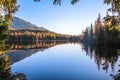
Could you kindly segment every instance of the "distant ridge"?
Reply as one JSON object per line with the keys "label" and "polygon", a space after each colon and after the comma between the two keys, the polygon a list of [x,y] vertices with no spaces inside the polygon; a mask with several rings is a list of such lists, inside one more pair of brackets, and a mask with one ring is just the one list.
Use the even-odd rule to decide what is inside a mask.
{"label": "distant ridge", "polygon": [[39,27],[33,24],[22,19],[18,17],[15,17],[14,15],[12,22],[11,23],[10,30],[13,29],[25,29],[36,30],[49,31],[43,27]]}

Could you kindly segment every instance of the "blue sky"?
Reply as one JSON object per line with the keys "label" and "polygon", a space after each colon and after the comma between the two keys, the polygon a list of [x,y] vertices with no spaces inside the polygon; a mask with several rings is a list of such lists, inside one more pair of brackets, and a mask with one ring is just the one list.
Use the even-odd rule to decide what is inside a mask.
{"label": "blue sky", "polygon": [[70,2],[72,0],[62,0],[62,4],[63,5],[59,6],[52,5],[53,0],[41,0],[41,2],[37,3],[32,0],[18,0],[18,5],[19,3],[20,7],[18,11],[15,15],[16,16],[21,18],[36,25],[41,27],[41,26],[55,32],[67,34],[71,34],[74,35],[80,34],[83,29],[85,29],[86,26],[88,26],[95,21],[98,16],[99,12],[100,13],[102,17],[106,15],[106,9],[109,7],[105,4],[103,4],[103,0],[79,0],[81,1],[74,5],[71,5]]}

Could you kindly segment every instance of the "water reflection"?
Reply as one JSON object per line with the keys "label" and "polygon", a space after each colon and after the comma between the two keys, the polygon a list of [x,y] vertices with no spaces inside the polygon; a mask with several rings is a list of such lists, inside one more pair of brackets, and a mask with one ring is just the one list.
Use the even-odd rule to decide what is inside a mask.
{"label": "water reflection", "polygon": [[72,42],[66,41],[41,41],[37,43],[21,43],[23,44],[19,43],[8,43],[10,44],[14,47],[12,49],[8,54],[8,55],[10,59],[11,64],[13,64],[26,58],[40,51],[43,51],[51,47],[62,44],[67,44]]}
{"label": "water reflection", "polygon": [[[11,65],[15,64],[15,63],[19,62],[27,58],[27,57],[30,57],[32,55],[40,52],[40,51],[43,51],[54,46],[62,44],[74,43],[75,45],[77,44],[77,45],[80,45],[81,46],[82,45],[82,50],[83,50],[83,52],[86,52],[86,55],[91,58],[91,60],[94,60],[95,64],[96,64],[99,72],[102,70],[105,71],[105,73],[108,73],[109,70],[110,68],[113,71],[108,75],[111,76],[111,78],[113,78],[113,80],[120,80],[120,64],[119,65],[117,65],[118,67],[116,68],[115,64],[116,65],[116,62],[119,60],[119,56],[120,56],[120,48],[119,47],[95,46],[95,45],[90,45],[90,44],[82,44],[82,43],[78,43],[78,42],[70,42],[70,41],[40,41],[37,44],[35,41],[34,43],[24,43],[23,41],[22,43],[8,43],[9,45],[12,45],[12,50],[11,47],[9,47],[4,44],[0,44],[0,45],[2,45],[2,46],[0,46],[1,48],[0,48],[1,50],[0,50],[0,80],[14,80],[14,79],[21,79],[21,80],[26,80],[26,78],[27,76],[26,76],[26,73],[23,72],[22,73],[19,71],[17,73],[13,73],[11,72]],[[66,59],[65,61],[67,61],[67,59],[69,60],[68,57],[71,56],[71,54],[70,53],[74,53],[75,56],[72,55],[74,57],[78,56],[78,54],[75,54],[76,53],[78,52],[74,50],[78,50],[78,49],[73,49],[74,51],[73,52],[69,52],[69,51],[72,51],[72,50],[68,50],[72,48],[78,48],[78,47],[70,47],[70,46],[68,46],[68,49],[62,49],[66,51],[61,51],[60,54],[63,54],[63,56],[62,56],[63,57],[63,56],[66,56],[66,53],[67,53],[67,57],[64,58]],[[58,55],[53,55],[57,57],[56,60],[60,58],[58,58],[60,55],[59,55],[59,52],[57,52],[57,49],[55,48],[56,51],[55,52],[57,52]],[[69,69],[70,68],[75,65],[68,65],[69,67],[68,67],[68,70],[72,70],[72,69]],[[84,75],[84,76],[89,76],[90,77],[90,74],[89,75],[84,75],[84,74],[86,74],[87,72],[85,71],[85,72],[82,72],[83,74],[82,75]],[[79,64],[80,66],[84,66],[85,63],[82,61],[82,63],[81,64]],[[42,66],[42,64],[44,65],[42,62],[41,65],[39,65],[37,64],[38,67],[41,67]],[[80,70],[77,70],[78,68],[74,69],[77,70],[78,73],[81,73],[79,72]],[[75,75],[75,74],[73,74],[75,71],[73,71],[73,73],[70,73],[71,75]],[[9,49],[11,49],[8,53],[5,53],[5,52],[7,52]],[[54,54],[51,54],[51,52],[48,51],[51,55],[48,56],[50,56]],[[33,59],[29,61],[33,61],[34,62],[34,60]],[[60,66],[59,63],[57,63],[59,67]],[[44,71],[43,74],[47,74]],[[83,60],[80,55],[81,60]],[[115,71],[117,69],[117,74]],[[76,73],[76,76],[78,76],[78,74]],[[73,62],[70,63],[75,64]],[[50,64],[50,65],[54,65],[54,64]],[[63,73],[61,72],[61,76]],[[45,55],[40,58],[44,57]],[[61,52],[64,52],[64,53],[61,53]],[[86,79],[86,80],[89,80],[89,79]],[[68,51],[69,53],[66,52]],[[36,73],[37,76],[38,74]],[[6,54],[4,55],[4,53]],[[57,66],[56,64],[55,66]],[[45,65],[44,67],[46,67]],[[65,65],[64,67],[66,67]],[[81,67],[79,67],[80,69]],[[84,67],[82,67],[83,69]],[[90,68],[92,68],[91,66]],[[70,58],[73,59],[73,58]],[[62,60],[59,60],[62,61]],[[30,69],[30,66],[29,66]],[[86,67],[85,68],[87,69]],[[39,63],[40,64],[40,62]]]}
{"label": "water reflection", "polygon": [[[119,60],[120,52],[120,48],[119,47],[115,47],[111,46],[113,47],[99,45],[87,44],[82,44],[82,49],[85,50],[87,56],[89,56],[92,60],[94,58],[95,63],[97,64],[98,70],[98,71],[102,68],[107,74],[109,67],[110,67],[113,73],[114,73],[115,69],[116,69],[117,69],[117,68],[115,68],[115,65],[118,60]],[[118,73],[117,74],[110,74],[110,75],[113,79],[114,80],[120,80],[120,68],[118,68]],[[116,65],[120,67],[120,63],[119,65]]]}
{"label": "water reflection", "polygon": [[29,43],[24,42],[20,43],[19,42],[17,43],[18,42],[14,43],[7,43],[10,44],[13,46],[13,50],[17,50],[15,49],[19,50],[32,49],[46,49],[52,47],[56,45],[65,44],[72,43],[69,41],[42,41],[42,40],[38,42],[29,42],[31,43],[27,42]]}
{"label": "water reflection", "polygon": [[7,56],[7,50],[8,52],[11,48],[12,50],[12,46],[8,45],[6,45],[4,41],[0,41],[0,80],[15,80],[19,79],[22,80],[26,80],[26,78],[25,74],[21,73],[14,73],[16,74],[11,73],[11,69],[10,64],[9,56]]}
{"label": "water reflection", "polygon": [[9,58],[10,57],[6,56],[2,58],[0,58],[0,80],[18,80],[16,79],[21,80],[26,80],[26,75],[22,73],[13,73],[15,74],[11,73],[10,63]]}

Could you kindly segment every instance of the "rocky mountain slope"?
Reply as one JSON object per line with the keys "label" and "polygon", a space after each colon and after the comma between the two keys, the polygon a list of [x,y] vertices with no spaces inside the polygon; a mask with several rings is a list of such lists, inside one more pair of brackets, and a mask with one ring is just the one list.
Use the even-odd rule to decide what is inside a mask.
{"label": "rocky mountain slope", "polygon": [[42,27],[39,27],[29,22],[22,19],[18,17],[15,17],[14,15],[12,22],[11,21],[11,25],[10,29],[26,29],[39,30],[43,30],[45,31],[48,30]]}

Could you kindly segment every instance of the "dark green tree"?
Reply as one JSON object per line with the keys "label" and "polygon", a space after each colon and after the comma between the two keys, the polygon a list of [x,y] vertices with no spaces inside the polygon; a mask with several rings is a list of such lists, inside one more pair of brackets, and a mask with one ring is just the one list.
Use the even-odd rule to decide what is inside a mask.
{"label": "dark green tree", "polygon": [[93,25],[91,23],[90,30],[90,40],[92,43],[94,39],[92,38],[94,38],[93,31]]}

